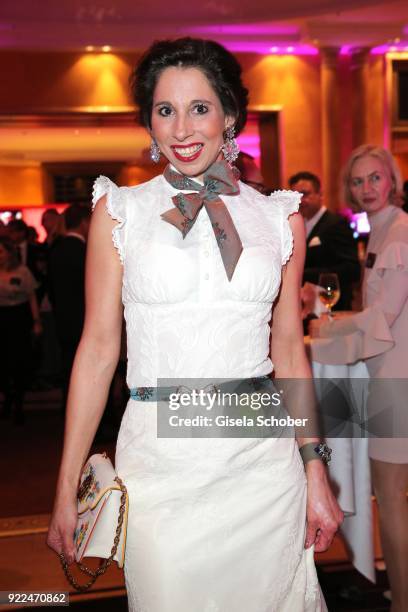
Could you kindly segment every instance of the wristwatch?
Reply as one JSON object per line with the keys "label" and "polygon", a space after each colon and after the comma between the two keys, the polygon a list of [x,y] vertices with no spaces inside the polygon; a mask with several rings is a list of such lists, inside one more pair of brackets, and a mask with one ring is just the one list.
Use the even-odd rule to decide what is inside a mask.
{"label": "wristwatch", "polygon": [[328,445],[324,443],[318,443],[312,442],[306,444],[299,448],[299,451],[302,458],[304,464],[314,459],[319,459],[326,465],[328,465],[331,459],[332,449],[328,447]]}

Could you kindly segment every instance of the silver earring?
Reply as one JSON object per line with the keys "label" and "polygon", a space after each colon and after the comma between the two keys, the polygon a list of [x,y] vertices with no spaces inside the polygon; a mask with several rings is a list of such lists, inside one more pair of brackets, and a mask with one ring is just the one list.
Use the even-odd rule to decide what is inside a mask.
{"label": "silver earring", "polygon": [[224,139],[224,143],[222,146],[222,150],[225,160],[231,165],[237,158],[239,154],[240,150],[237,140],[235,138],[235,130],[234,126],[230,126],[225,130]]}
{"label": "silver earring", "polygon": [[152,138],[152,141],[150,147],[150,155],[151,159],[154,163],[158,163],[160,160],[160,149],[156,142],[154,138]]}

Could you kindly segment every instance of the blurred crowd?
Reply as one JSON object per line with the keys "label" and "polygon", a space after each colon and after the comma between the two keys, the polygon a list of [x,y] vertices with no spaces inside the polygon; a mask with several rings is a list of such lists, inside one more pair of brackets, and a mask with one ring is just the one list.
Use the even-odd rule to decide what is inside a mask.
{"label": "blurred crowd", "polygon": [[[60,215],[55,208],[48,208],[40,219],[46,234],[44,242],[39,242],[36,229],[27,225],[22,219],[12,219],[7,225],[0,223],[0,388],[3,398],[0,415],[4,419],[12,418],[16,424],[21,425],[25,422],[24,401],[27,390],[45,391],[57,388],[61,389],[61,413],[65,411],[69,380],[75,354],[81,336],[85,315],[85,266],[86,248],[91,212],[90,206],[70,205]],[[123,356],[112,386],[106,413],[99,432],[101,438],[110,438],[114,436],[124,406],[125,388],[125,369]]]}

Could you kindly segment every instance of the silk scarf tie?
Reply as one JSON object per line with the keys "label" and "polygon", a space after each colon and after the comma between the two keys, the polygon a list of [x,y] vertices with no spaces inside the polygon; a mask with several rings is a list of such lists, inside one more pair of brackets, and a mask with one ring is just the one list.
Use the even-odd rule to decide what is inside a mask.
{"label": "silk scarf tie", "polygon": [[228,195],[239,195],[239,187],[235,173],[228,163],[223,160],[212,164],[203,175],[203,185],[177,172],[168,165],[164,172],[164,177],[174,188],[184,190],[191,190],[195,193],[179,193],[172,197],[175,207],[160,216],[180,230],[184,239],[194,224],[202,205],[206,209],[214,232],[229,282],[233,275],[236,266],[243,249],[240,238],[225,204],[219,196],[223,194]]}

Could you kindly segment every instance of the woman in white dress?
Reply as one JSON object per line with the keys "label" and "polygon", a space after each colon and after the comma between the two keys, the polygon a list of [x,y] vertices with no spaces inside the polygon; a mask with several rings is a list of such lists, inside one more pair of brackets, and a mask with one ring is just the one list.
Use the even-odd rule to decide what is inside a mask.
{"label": "woman in white dress", "polygon": [[[318,438],[293,438],[165,439],[157,436],[157,399],[159,379],[204,378],[211,381],[265,377],[274,369],[279,378],[309,378],[310,372],[303,345],[299,293],[305,247],[303,223],[296,213],[300,194],[280,191],[267,198],[236,180],[232,167],[222,158],[233,160],[235,152],[234,130],[240,132],[246,120],[247,92],[241,82],[241,69],[233,56],[215,42],[190,39],[157,42],[141,60],[132,82],[143,123],[152,135],[152,159],[164,155],[170,163],[163,175],[134,188],[119,188],[103,176],[96,181],[94,192],[95,210],[89,236],[87,270],[87,313],[82,339],[75,359],[69,394],[64,450],[48,544],[73,561],[77,482],[101,416],[118,356],[123,300],[127,330],[128,356],[127,381],[131,394],[117,442],[116,469],[128,488],[130,502],[125,571],[130,611],[144,612],[314,612],[327,610],[316,577],[312,550],[326,550],[343,517],[327,483],[326,469],[315,449]],[[274,366],[269,357],[269,322],[278,293],[273,315],[271,353]],[[297,446],[304,446],[305,470]]]}

